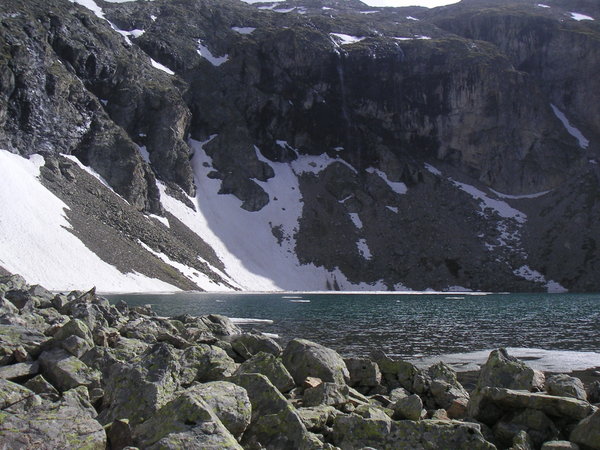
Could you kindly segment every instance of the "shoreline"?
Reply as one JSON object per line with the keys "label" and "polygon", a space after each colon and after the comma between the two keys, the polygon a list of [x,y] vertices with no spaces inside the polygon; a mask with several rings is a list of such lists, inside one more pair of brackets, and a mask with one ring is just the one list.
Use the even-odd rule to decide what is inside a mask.
{"label": "shoreline", "polygon": [[318,343],[294,337],[284,344],[260,332],[245,331],[223,315],[162,317],[147,306],[130,306],[123,302],[111,304],[93,290],[55,294],[39,286],[31,286],[17,275],[0,278],[0,448],[134,448],[329,449],[381,448],[532,449],[570,440],[567,448],[600,449],[600,373],[582,371],[585,382],[571,376],[543,374],[501,349],[492,351],[479,372],[458,373],[441,361],[424,368],[375,350],[370,357],[346,357]]}

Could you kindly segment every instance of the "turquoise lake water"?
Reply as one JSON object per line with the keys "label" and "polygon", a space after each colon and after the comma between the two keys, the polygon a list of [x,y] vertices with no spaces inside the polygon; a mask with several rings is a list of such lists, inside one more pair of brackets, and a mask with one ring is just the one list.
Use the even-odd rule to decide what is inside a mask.
{"label": "turquoise lake water", "polygon": [[269,293],[265,294],[234,293],[178,293],[174,294],[134,294],[105,296],[113,302],[124,300],[131,305],[151,304],[158,315],[173,316],[182,314],[201,315],[215,313],[233,318],[244,328],[277,335],[284,341],[297,337],[309,339],[335,349],[345,356],[367,356],[373,349],[381,349],[391,356],[416,359],[440,355],[465,355],[500,347],[515,347],[532,360],[537,358],[531,349],[551,350],[555,361],[568,355],[579,360],[592,357],[582,365],[593,367],[600,366],[600,294],[410,294]]}

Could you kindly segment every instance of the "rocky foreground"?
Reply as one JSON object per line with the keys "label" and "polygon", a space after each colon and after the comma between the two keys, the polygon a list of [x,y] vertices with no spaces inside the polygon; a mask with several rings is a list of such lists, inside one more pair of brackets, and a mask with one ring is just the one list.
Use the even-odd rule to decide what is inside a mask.
{"label": "rocky foreground", "polygon": [[600,409],[600,380],[590,385],[587,393],[579,379],[564,375],[545,377],[501,350],[494,350],[481,370],[477,386],[469,396],[452,370],[441,362],[424,371],[402,360],[392,360],[380,352],[369,359],[343,359],[335,351],[302,339],[293,339],[283,350],[275,340],[258,333],[245,333],[222,315],[159,317],[150,308],[111,304],[91,291],[56,295],[39,286],[30,286],[19,276],[0,277],[0,448],[158,448],[343,449],[375,448],[530,449],[600,449]]}

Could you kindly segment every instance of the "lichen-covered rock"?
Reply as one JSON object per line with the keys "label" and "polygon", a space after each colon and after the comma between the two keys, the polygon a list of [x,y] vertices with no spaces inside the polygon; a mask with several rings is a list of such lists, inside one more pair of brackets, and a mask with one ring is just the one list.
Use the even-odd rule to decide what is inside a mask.
{"label": "lichen-covered rock", "polygon": [[259,352],[243,363],[239,367],[236,371],[235,374],[250,373],[259,373],[265,375],[280,392],[285,393],[293,389],[295,386],[294,380],[289,372],[279,358],[269,353]]}
{"label": "lichen-covered rock", "polygon": [[270,353],[276,356],[280,355],[282,350],[281,346],[275,341],[269,337],[256,333],[245,333],[233,336],[230,342],[234,351],[244,359],[248,359],[260,352]]}
{"label": "lichen-covered rock", "polygon": [[512,445],[509,450],[534,450],[534,444],[531,438],[527,432],[520,430],[514,437],[512,441]]}
{"label": "lichen-covered rock", "polygon": [[589,385],[587,393],[588,401],[591,403],[600,403],[600,381],[596,380]]}
{"label": "lichen-covered rock", "polygon": [[349,415],[339,415],[334,418],[332,438],[334,444],[344,449],[350,449],[366,447],[383,448],[391,448],[386,446],[386,437],[391,432],[392,420],[384,413],[374,408],[363,415],[352,413]]}
{"label": "lichen-covered rock", "polygon": [[56,332],[53,337],[57,341],[62,341],[66,339],[71,336],[76,336],[90,343],[90,346],[93,346],[93,337],[88,325],[84,322],[78,319],[71,319],[60,328]]}
{"label": "lichen-covered rock", "polygon": [[304,406],[309,407],[323,405],[339,406],[349,402],[349,389],[347,385],[341,385],[334,383],[324,382],[313,388],[305,389],[303,394],[302,401]]}
{"label": "lichen-covered rock", "polygon": [[200,397],[190,392],[185,392],[166,404],[143,423],[135,427],[133,431],[134,442],[141,448],[154,449],[203,449],[212,448],[241,449],[241,447],[212,410]]}
{"label": "lichen-covered rock", "polygon": [[569,440],[585,448],[600,449],[600,410],[596,410],[593,414],[580,421],[570,434]]}
{"label": "lichen-covered rock", "polygon": [[555,439],[559,437],[559,431],[551,419],[541,411],[530,409],[524,409],[517,412],[511,412],[505,415],[494,427],[494,433],[497,441],[508,447],[513,443],[518,434],[522,431],[526,432],[535,448],[539,448],[543,442]]}
{"label": "lichen-covered rock", "polygon": [[37,394],[42,395],[48,395],[52,399],[58,399],[59,393],[57,389],[51,384],[41,375],[37,375],[25,383],[23,385]]}
{"label": "lichen-covered rock", "polygon": [[33,357],[37,357],[41,351],[41,345],[50,339],[42,333],[30,327],[21,325],[8,325],[0,324],[0,365],[8,364],[14,361],[14,357],[13,352],[21,347]]}
{"label": "lichen-covered rock", "polygon": [[85,386],[89,388],[100,387],[101,379],[101,374],[96,370],[91,368],[74,356],[61,349],[52,349],[41,354],[38,360],[40,365],[40,370],[47,380],[49,381],[60,390],[64,391],[75,388],[79,386]]}
{"label": "lichen-covered rock", "polygon": [[377,363],[367,358],[348,358],[344,360],[349,373],[350,378],[349,385],[353,387],[371,387],[378,386],[381,382],[382,376]]}
{"label": "lichen-covered rock", "polygon": [[349,374],[344,361],[338,353],[331,349],[307,340],[301,339],[294,339],[288,343],[282,355],[282,361],[294,379],[296,385],[300,385],[306,377],[310,376],[320,378],[324,381],[334,382],[340,384],[345,384],[349,378]]}
{"label": "lichen-covered rock", "polygon": [[543,373],[533,370],[521,361],[509,355],[505,349],[501,348],[491,352],[486,363],[482,366],[477,384],[477,388],[488,387],[493,387],[532,391],[542,391],[544,386],[544,377]]}
{"label": "lichen-covered rock", "polygon": [[546,379],[545,386],[548,394],[566,397],[572,397],[580,400],[587,401],[587,395],[583,384],[579,378],[574,377],[564,374],[555,374]]}
{"label": "lichen-covered rock", "polygon": [[[106,434],[102,426],[94,419],[95,413],[93,409],[78,392],[73,390],[65,392],[59,402],[42,401],[24,406],[23,402],[19,402],[19,408],[11,407],[4,408],[0,415],[0,442],[3,448],[29,448],[44,449],[69,448],[81,448],[102,450],[106,448]],[[29,395],[33,397],[33,392],[29,391]]]}
{"label": "lichen-covered rock", "polygon": [[98,419],[103,423],[110,423],[113,419],[128,418],[134,425],[146,420],[171,399],[174,393],[180,387],[179,373],[181,369],[178,351],[165,344],[156,344],[138,357],[129,362],[119,362],[112,365],[104,385],[106,394],[103,399],[102,411]]}
{"label": "lichen-covered rock", "polygon": [[452,405],[457,400],[466,405],[469,399],[469,394],[458,382],[454,385],[440,379],[434,379],[429,386],[429,390],[430,394],[438,407],[445,409],[449,409]]}
{"label": "lichen-covered rock", "polygon": [[244,434],[242,441],[243,445],[261,445],[269,449],[290,448],[318,449],[322,447],[322,443],[308,432],[304,424],[296,410],[270,382],[263,374],[241,374],[233,376],[228,380],[246,389],[252,405],[252,421],[250,426]]}
{"label": "lichen-covered rock", "polygon": [[39,364],[36,360],[35,362],[26,362],[9,365],[0,367],[0,379],[13,380],[19,378],[25,377],[32,376],[37,374],[39,370]]}
{"label": "lichen-covered rock", "polygon": [[418,368],[409,362],[401,360],[395,360],[390,358],[381,351],[377,351],[373,355],[374,360],[377,364],[381,372],[383,378],[383,382],[391,389],[401,387],[411,392],[415,392],[415,380],[419,385],[420,390],[423,391],[425,387],[420,385],[426,383],[426,379]]}
{"label": "lichen-covered rock", "polygon": [[252,410],[251,404],[247,393],[245,389],[233,383],[224,381],[215,381],[201,384],[197,384],[187,389],[185,392],[195,396],[199,396],[212,410],[234,437],[239,438],[246,429],[250,423]]}
{"label": "lichen-covered rock", "polygon": [[237,370],[238,366],[228,354],[221,348],[213,345],[203,344],[198,344],[184,350],[181,356],[181,385],[188,385],[196,381],[200,382],[217,381],[222,380],[230,376]]}
{"label": "lichen-covered rock", "polygon": [[296,409],[298,414],[308,431],[319,433],[323,431],[327,425],[331,426],[333,424],[333,420],[339,412],[332,406],[323,405],[319,405],[314,407],[304,407]]}
{"label": "lichen-covered rock", "polygon": [[421,399],[418,395],[414,394],[409,396],[402,398],[398,400],[391,406],[394,411],[394,419],[404,419],[416,421],[424,417],[423,403]]}
{"label": "lichen-covered rock", "polygon": [[214,314],[209,314],[211,315],[201,317],[201,319],[215,336],[229,336],[241,334],[242,330],[232,322],[229,318],[222,315]]}

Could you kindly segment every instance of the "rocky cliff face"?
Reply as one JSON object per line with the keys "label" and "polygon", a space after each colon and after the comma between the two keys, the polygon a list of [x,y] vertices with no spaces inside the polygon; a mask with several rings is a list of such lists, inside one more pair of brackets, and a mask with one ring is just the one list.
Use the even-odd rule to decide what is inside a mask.
{"label": "rocky cliff face", "polygon": [[[187,289],[190,282],[205,289],[187,270],[205,275],[223,288],[350,289],[442,289],[453,287],[489,290],[598,289],[596,243],[599,122],[598,50],[600,10],[591,0],[575,4],[554,0],[543,6],[527,0],[502,3],[474,0],[440,8],[370,8],[360,2],[304,1],[249,5],[238,0],[97,2],[93,11],[65,0],[19,2],[8,0],[0,9],[0,147],[25,156],[43,151],[48,156],[41,176],[46,187],[71,207],[70,224],[89,248],[107,248],[95,243],[94,227],[106,227],[106,233],[119,233],[144,212],[166,216],[170,229],[155,223],[147,230],[130,226],[124,239],[144,263],[130,264],[115,260],[125,244],[100,252],[103,260],[125,272],[134,270]],[[121,219],[94,214],[86,232],[74,217],[81,212],[81,190],[67,188],[54,159],[58,153],[73,155],[97,173],[128,205]],[[167,263],[179,281],[160,274]],[[9,270],[19,270],[4,257],[0,261]],[[100,202],[97,211],[109,208]]]}

